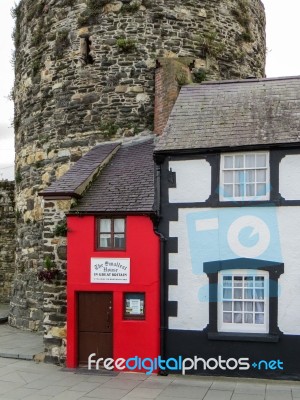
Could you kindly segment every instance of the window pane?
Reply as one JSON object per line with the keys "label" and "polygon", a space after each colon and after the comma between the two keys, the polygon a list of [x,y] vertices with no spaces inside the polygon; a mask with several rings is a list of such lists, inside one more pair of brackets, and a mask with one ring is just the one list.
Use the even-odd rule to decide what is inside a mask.
{"label": "window pane", "polygon": [[235,276],[234,279],[234,287],[242,287],[243,283],[243,278],[240,276]]}
{"label": "window pane", "polygon": [[257,174],[256,179],[257,182],[264,182],[262,183],[266,182],[266,170],[257,170],[256,173]]}
{"label": "window pane", "polygon": [[234,323],[242,323],[242,315],[244,314],[240,313],[234,313]]}
{"label": "window pane", "polygon": [[258,312],[264,312],[264,302],[256,302],[255,305],[255,311]]}
{"label": "window pane", "polygon": [[236,197],[240,197],[244,196],[244,185],[235,185],[235,195]]}
{"label": "window pane", "polygon": [[226,299],[231,299],[232,297],[232,290],[230,289],[223,289],[223,298]]}
{"label": "window pane", "polygon": [[243,168],[244,166],[244,159],[243,155],[238,155],[236,156],[235,157],[235,168]]}
{"label": "window pane", "polygon": [[255,155],[253,154],[251,155],[246,155],[246,160],[245,164],[246,168],[255,168]]}
{"label": "window pane", "polygon": [[247,302],[243,303],[245,304],[245,311],[253,311],[253,303],[251,302]]}
{"label": "window pane", "polygon": [[264,277],[255,277],[255,287],[264,287]]}
{"label": "window pane", "polygon": [[233,168],[233,156],[225,156],[224,159],[224,167],[227,168]]}
{"label": "window pane", "polygon": [[233,185],[231,185],[225,184],[224,187],[224,197],[233,197]]}
{"label": "window pane", "polygon": [[249,313],[245,313],[244,316],[244,322],[247,323],[251,323],[252,325],[253,321],[253,314]]}
{"label": "window pane", "polygon": [[119,233],[124,233],[125,229],[125,220],[123,219],[115,219],[114,222],[114,232]]}
{"label": "window pane", "polygon": [[244,280],[245,281],[244,284],[245,287],[253,287],[253,277],[245,277]]}
{"label": "window pane", "polygon": [[243,171],[235,171],[235,183],[239,184],[243,184],[245,181],[245,172]]}
{"label": "window pane", "polygon": [[242,293],[242,289],[234,289],[234,299],[241,299],[243,298]]}
{"label": "window pane", "polygon": [[100,247],[111,247],[111,235],[109,234],[100,234]]}
{"label": "window pane", "polygon": [[256,157],[256,167],[266,167],[266,154],[257,154]]}
{"label": "window pane", "polygon": [[260,183],[256,185],[256,189],[258,197],[259,196],[265,196],[266,194],[266,184],[262,183]]}
{"label": "window pane", "polygon": [[255,324],[264,324],[264,314],[255,314]]}
{"label": "window pane", "polygon": [[253,299],[253,290],[251,289],[245,289],[244,291],[244,295],[245,299]]}
{"label": "window pane", "polygon": [[126,293],[124,298],[125,304],[125,309],[124,311],[125,317],[135,316],[136,317],[144,317],[145,315],[145,294],[143,293]]}
{"label": "window pane", "polygon": [[111,219],[101,219],[100,222],[100,232],[111,232]]}
{"label": "window pane", "polygon": [[223,322],[226,323],[232,323],[232,314],[230,313],[223,313]]}
{"label": "window pane", "polygon": [[232,311],[232,302],[224,302],[223,305],[223,310],[226,311]]}
{"label": "window pane", "polygon": [[255,289],[255,299],[264,299],[264,290],[262,289]]}
{"label": "window pane", "polygon": [[242,311],[243,309],[243,302],[234,302],[234,311]]}
{"label": "window pane", "polygon": [[115,234],[114,237],[114,247],[117,248],[124,248],[125,246],[125,238],[124,234]]}
{"label": "window pane", "polygon": [[255,185],[253,184],[247,184],[246,187],[246,196],[255,196]]}
{"label": "window pane", "polygon": [[232,277],[228,276],[224,276],[223,279],[223,286],[226,287],[231,287],[232,285]]}
{"label": "window pane", "polygon": [[255,182],[255,170],[248,170],[246,171],[245,172],[245,181],[249,183],[251,183]]}
{"label": "window pane", "polygon": [[233,183],[233,171],[224,171],[224,183]]}

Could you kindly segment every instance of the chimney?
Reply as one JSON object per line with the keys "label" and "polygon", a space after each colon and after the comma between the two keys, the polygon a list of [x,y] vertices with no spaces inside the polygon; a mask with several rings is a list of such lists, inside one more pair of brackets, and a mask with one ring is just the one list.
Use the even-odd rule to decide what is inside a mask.
{"label": "chimney", "polygon": [[158,135],[162,134],[179,93],[181,86],[192,83],[190,68],[192,64],[193,60],[187,57],[182,57],[180,58],[161,58],[157,60],[157,66],[155,74],[155,95],[154,118],[154,133]]}

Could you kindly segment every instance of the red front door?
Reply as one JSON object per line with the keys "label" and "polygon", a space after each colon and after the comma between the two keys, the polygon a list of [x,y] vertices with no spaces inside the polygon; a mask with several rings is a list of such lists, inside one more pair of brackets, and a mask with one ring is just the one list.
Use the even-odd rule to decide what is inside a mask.
{"label": "red front door", "polygon": [[112,293],[100,292],[102,293],[88,292],[82,292],[78,294],[78,361],[79,365],[87,365],[89,354],[96,353],[94,358],[110,358],[113,356],[113,352],[112,305]]}

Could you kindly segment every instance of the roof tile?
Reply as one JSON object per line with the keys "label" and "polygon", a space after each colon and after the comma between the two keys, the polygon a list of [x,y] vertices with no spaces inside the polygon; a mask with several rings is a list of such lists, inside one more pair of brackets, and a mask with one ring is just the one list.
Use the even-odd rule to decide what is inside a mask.
{"label": "roof tile", "polygon": [[171,114],[163,135],[157,141],[155,151],[160,152],[177,150],[198,149],[288,143],[300,143],[300,77],[290,77],[286,78],[258,79],[239,81],[210,82],[198,85],[189,85],[182,88]]}

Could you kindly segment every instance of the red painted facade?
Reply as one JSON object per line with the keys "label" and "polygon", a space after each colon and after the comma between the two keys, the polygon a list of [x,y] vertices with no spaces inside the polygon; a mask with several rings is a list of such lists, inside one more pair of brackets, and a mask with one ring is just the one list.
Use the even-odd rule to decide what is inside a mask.
{"label": "red painted facade", "polygon": [[[68,216],[68,248],[67,271],[67,299],[68,303],[67,322],[67,367],[71,368],[78,367],[77,292],[113,292],[113,358],[148,357],[154,358],[159,355],[160,320],[159,297],[160,286],[159,281],[159,262],[160,250],[159,239],[153,229],[153,224],[150,218],[146,216],[126,216],[126,250],[112,251],[100,251],[95,249],[96,216]],[[130,284],[90,283],[90,269],[91,257],[130,258]],[[124,320],[124,296],[125,292],[145,292],[145,320]]]}

